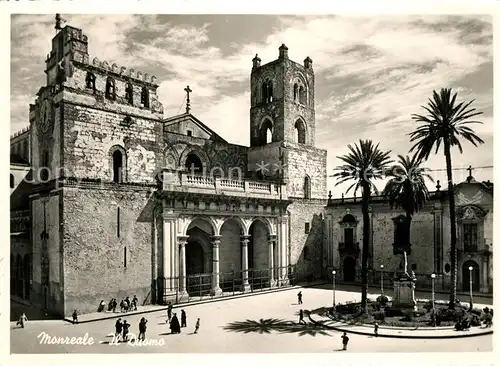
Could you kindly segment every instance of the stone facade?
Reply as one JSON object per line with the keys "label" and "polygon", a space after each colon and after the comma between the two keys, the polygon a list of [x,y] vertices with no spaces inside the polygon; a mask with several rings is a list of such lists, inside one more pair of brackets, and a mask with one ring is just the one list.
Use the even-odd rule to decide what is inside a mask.
{"label": "stone facade", "polygon": [[[323,229],[322,225],[326,191],[326,151],[315,148],[314,81],[312,62],[308,57],[302,66],[288,59],[285,45],[279,48],[279,59],[264,66],[254,65],[251,78],[252,108],[250,114],[251,138],[250,147],[230,144],[190,113],[164,118],[155,77],[90,57],[88,53],[88,40],[81,30],[67,26],[56,34],[46,63],[47,85],[42,87],[30,109],[30,146],[31,176],[28,210],[30,225],[23,233],[29,238],[27,245],[32,256],[32,303],[59,315],[69,315],[75,309],[82,313],[95,311],[101,300],[137,295],[141,303],[179,301],[209,292],[215,296],[224,291],[249,291],[253,288],[288,285],[293,265],[299,265],[303,276],[321,277]],[[273,142],[253,142],[262,129],[262,117],[271,115]],[[273,83],[263,101],[263,81]],[[263,160],[270,169],[259,169],[255,164]]]}
{"label": "stone facade", "polygon": [[[458,290],[467,292],[469,288],[468,266],[474,266],[473,282],[474,290],[482,292],[491,292],[493,284],[492,254],[493,190],[491,184],[477,182],[472,179],[456,185],[455,191],[457,211],[458,241]],[[410,229],[410,239],[411,249],[408,253],[409,271],[414,271],[417,277],[416,287],[430,287],[430,274],[436,274],[436,288],[448,289],[450,285],[450,246],[449,207],[446,197],[446,192],[437,191],[432,193],[432,198],[412,219]],[[359,282],[361,278],[361,252],[363,237],[363,224],[360,199],[345,198],[329,201],[325,215],[325,227],[327,240],[325,245],[326,267],[329,274],[333,268],[338,270],[337,280],[347,282]],[[382,264],[387,279],[400,270],[401,255],[395,253],[394,245],[397,241],[396,228],[398,221],[406,215],[403,211],[391,209],[389,203],[382,197],[373,197],[370,208],[370,217],[372,232],[370,239],[369,260],[370,278],[374,281],[380,280]],[[347,231],[353,228],[353,234]],[[350,249],[348,243],[353,243]]]}

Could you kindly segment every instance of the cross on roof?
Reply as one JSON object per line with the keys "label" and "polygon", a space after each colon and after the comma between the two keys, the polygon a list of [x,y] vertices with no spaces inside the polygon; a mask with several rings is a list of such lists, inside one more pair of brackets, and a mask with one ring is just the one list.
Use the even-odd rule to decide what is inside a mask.
{"label": "cross on roof", "polygon": [[467,169],[469,173],[469,177],[468,175],[467,180],[469,183],[472,179],[472,170],[473,170],[471,166],[471,164]]}
{"label": "cross on roof", "polygon": [[190,112],[190,94],[192,91],[188,85],[185,89],[184,87],[184,92],[185,90],[187,94],[186,109],[186,114],[189,114]]}

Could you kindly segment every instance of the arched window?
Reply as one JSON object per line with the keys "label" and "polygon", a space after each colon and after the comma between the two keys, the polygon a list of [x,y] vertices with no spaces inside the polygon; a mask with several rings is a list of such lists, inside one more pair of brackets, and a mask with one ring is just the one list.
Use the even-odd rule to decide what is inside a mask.
{"label": "arched window", "polygon": [[306,97],[305,88],[302,86],[300,86],[299,91],[299,102],[302,104],[306,104]]}
{"label": "arched window", "polygon": [[267,144],[273,142],[273,124],[271,120],[267,118],[266,118],[261,125],[259,132],[259,143],[258,145],[262,146]]}
{"label": "arched window", "polygon": [[305,144],[306,142],[306,134],[304,122],[299,119],[299,120],[296,121],[295,126],[296,138],[296,142],[299,143]]}
{"label": "arched window", "polygon": [[96,78],[94,74],[90,72],[87,72],[86,77],[86,87],[95,91],[95,80]]}
{"label": "arched window", "polygon": [[265,80],[262,86],[262,99],[263,103],[269,103],[273,101],[273,85],[272,81],[268,80]]}
{"label": "arched window", "polygon": [[203,165],[201,160],[197,154],[193,152],[187,156],[187,158],[185,164],[186,169],[192,174],[201,173],[202,173],[203,169]]}
{"label": "arched window", "polygon": [[15,184],[15,179],[13,174],[10,174],[10,188],[14,188]]}
{"label": "arched window", "polygon": [[297,101],[298,97],[298,85],[299,84],[295,83],[293,89],[293,100],[296,101]]}
{"label": "arched window", "polygon": [[133,103],[133,87],[131,83],[128,83],[125,90],[125,98],[128,104],[132,105]]}
{"label": "arched window", "polygon": [[122,183],[126,181],[127,165],[126,166],[127,160],[126,153],[122,146],[116,145],[110,149],[109,155],[110,163],[110,167],[112,179],[112,182],[117,183]]}
{"label": "arched window", "polygon": [[113,78],[109,77],[108,77],[106,82],[105,97],[108,99],[114,100],[116,99],[115,88],[115,82]]}
{"label": "arched window", "polygon": [[149,90],[145,87],[143,87],[141,91],[141,103],[144,108],[149,108]]}
{"label": "arched window", "polygon": [[306,199],[310,199],[311,197],[311,182],[309,176],[306,176],[304,179],[304,198]]}

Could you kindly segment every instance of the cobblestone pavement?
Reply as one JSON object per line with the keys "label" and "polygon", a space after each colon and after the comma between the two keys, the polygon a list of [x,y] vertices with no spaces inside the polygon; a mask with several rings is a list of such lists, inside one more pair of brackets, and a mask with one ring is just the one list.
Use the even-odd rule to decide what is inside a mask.
{"label": "cobblestone pavement", "polygon": [[[337,351],[341,349],[341,333],[313,325],[305,315],[307,325],[298,324],[298,312],[301,308],[305,310],[331,305],[333,291],[319,288],[303,288],[303,305],[297,305],[297,290],[278,292],[243,298],[196,305],[185,307],[188,319],[188,328],[183,328],[181,334],[171,335],[166,320],[165,311],[143,314],[131,315],[124,317],[132,325],[131,332],[137,333],[139,319],[143,316],[148,319],[147,339],[156,343],[164,342],[163,346],[151,345],[132,346],[127,344],[111,345],[115,319],[106,319],[95,322],[75,325],[59,320],[29,321],[25,329],[15,328],[15,322],[11,322],[11,353],[220,353],[319,353]],[[420,339],[388,339],[352,334],[347,352],[453,352],[459,350],[463,352],[492,351],[492,335],[468,338],[430,340]],[[86,333],[95,342],[91,345],[70,345],[40,344],[42,331],[52,337],[83,337]],[[360,300],[360,294],[355,292],[336,291],[336,302]],[[193,334],[195,320],[201,317],[201,326],[198,334]],[[173,310],[180,316],[180,308]],[[374,293],[371,298],[378,296]]]}

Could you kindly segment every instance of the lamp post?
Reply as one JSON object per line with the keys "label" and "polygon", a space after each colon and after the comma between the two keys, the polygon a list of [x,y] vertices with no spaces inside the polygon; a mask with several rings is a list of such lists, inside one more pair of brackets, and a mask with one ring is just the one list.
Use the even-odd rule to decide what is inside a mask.
{"label": "lamp post", "polygon": [[435,314],[435,292],[434,281],[436,276],[433,272],[431,275],[431,279],[432,297],[432,315],[433,323],[434,327],[436,325]]}
{"label": "lamp post", "polygon": [[334,269],[332,272],[332,281],[333,297],[333,310],[335,310],[335,282],[336,272]]}
{"label": "lamp post", "polygon": [[470,310],[472,310],[473,306],[472,286],[472,273],[473,267],[471,266],[469,266],[469,284],[470,300],[469,298],[470,306]]}
{"label": "lamp post", "polygon": [[383,277],[383,273],[384,265],[382,264],[380,265],[381,273],[381,296],[384,296],[383,286],[383,282],[384,278]]}

